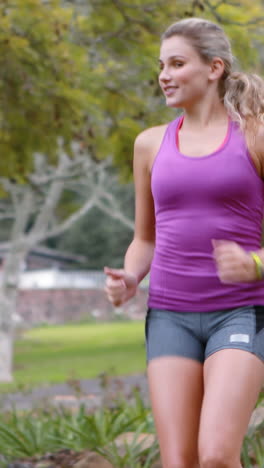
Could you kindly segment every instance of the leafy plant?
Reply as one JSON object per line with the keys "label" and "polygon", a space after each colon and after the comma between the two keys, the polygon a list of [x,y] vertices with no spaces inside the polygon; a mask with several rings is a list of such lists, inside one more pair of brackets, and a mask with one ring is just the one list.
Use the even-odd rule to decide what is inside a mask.
{"label": "leafy plant", "polygon": [[[112,407],[106,406],[89,413],[84,405],[80,405],[75,412],[63,407],[56,408],[49,406],[35,409],[29,412],[19,412],[14,408],[10,413],[2,413],[0,417],[0,468],[6,468],[8,462],[17,459],[42,456],[48,453],[55,453],[61,450],[70,449],[77,452],[88,449],[96,452],[105,458],[116,468],[150,468],[159,456],[158,440],[150,435],[155,433],[153,417],[151,411],[145,404],[139,392],[136,388],[131,391],[134,398],[130,404],[125,398],[112,399]],[[241,454],[242,463],[244,468],[263,468],[264,464],[264,421],[256,427],[251,426],[245,438]],[[259,399],[258,405],[263,405],[263,393]],[[131,436],[128,442],[127,435]],[[119,435],[125,435],[121,439]]]}
{"label": "leafy plant", "polygon": [[124,400],[112,408],[103,407],[91,413],[87,413],[87,409],[82,404],[75,413],[63,407],[57,408],[50,407],[43,409],[38,409],[30,412],[20,413],[15,409],[10,413],[2,416],[0,420],[0,452],[3,456],[17,458],[22,457],[39,456],[45,453],[67,448],[78,451],[85,449],[96,450],[110,445],[119,435],[128,432],[137,432],[139,427],[144,433],[148,430],[154,431],[153,421],[150,416],[150,410],[144,407],[138,394],[134,404],[127,405]]}
{"label": "leafy plant", "polygon": [[113,466],[120,468],[150,468],[155,460],[159,457],[159,447],[156,439],[151,446],[146,448],[144,445],[148,438],[147,434],[142,440],[138,441],[140,434],[144,432],[145,423],[144,422],[140,425],[139,425],[137,430],[134,434],[132,441],[129,444],[125,439],[124,441],[123,450],[121,451],[119,446],[114,442],[102,448],[97,448],[96,451],[109,461]]}
{"label": "leafy plant", "polygon": [[264,421],[256,427],[250,428],[244,440],[241,456],[244,468],[251,468],[256,466],[262,468],[264,467]]}

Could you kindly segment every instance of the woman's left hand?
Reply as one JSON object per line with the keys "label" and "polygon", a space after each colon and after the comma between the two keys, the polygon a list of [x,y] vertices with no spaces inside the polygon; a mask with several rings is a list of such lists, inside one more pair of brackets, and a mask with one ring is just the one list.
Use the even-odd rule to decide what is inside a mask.
{"label": "woman's left hand", "polygon": [[220,240],[212,240],[213,250],[213,255],[215,259],[219,278],[223,283],[246,282],[256,281],[257,279],[255,263],[251,255],[242,248],[235,242]]}

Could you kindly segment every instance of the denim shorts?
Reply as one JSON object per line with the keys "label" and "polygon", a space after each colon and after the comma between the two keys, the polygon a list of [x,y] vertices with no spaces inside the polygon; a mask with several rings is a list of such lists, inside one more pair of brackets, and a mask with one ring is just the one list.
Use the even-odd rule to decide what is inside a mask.
{"label": "denim shorts", "polygon": [[196,312],[178,312],[156,309],[152,308],[148,310],[145,324],[147,359],[148,362],[152,359],[163,356],[179,356],[193,359],[203,363],[209,356],[218,351],[224,349],[238,349],[247,351],[256,355],[264,362],[264,306],[245,306],[234,309],[221,311],[200,313]]}

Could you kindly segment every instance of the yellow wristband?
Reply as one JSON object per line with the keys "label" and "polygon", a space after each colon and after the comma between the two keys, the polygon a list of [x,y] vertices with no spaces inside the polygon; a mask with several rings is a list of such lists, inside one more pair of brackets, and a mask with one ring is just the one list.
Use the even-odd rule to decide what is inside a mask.
{"label": "yellow wristband", "polygon": [[250,252],[251,255],[255,263],[256,272],[257,278],[258,280],[262,280],[264,277],[264,264],[263,264],[261,259],[258,254],[257,254],[254,252]]}

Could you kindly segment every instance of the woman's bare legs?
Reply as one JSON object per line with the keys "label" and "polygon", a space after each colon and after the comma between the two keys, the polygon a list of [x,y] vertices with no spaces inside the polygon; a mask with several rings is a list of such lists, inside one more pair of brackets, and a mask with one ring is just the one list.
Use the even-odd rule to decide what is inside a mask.
{"label": "woman's bare legs", "polygon": [[197,361],[181,357],[171,356],[173,357],[162,357],[151,360],[148,366],[148,378],[150,395],[155,423],[159,441],[163,468],[198,468],[198,440],[199,422],[203,396],[203,365]]}
{"label": "woman's bare legs", "polygon": [[244,436],[246,432],[250,418],[262,386],[264,382],[264,365],[259,358],[248,352],[236,349],[225,349],[212,354],[204,363],[204,399],[201,414],[199,440],[199,458],[201,468],[240,468],[240,454]]}
{"label": "woman's bare legs", "polygon": [[[241,448],[250,418],[260,391],[264,381],[264,364],[255,356],[245,351],[233,349],[227,349],[215,353],[206,360],[204,366],[194,360],[178,357],[164,357],[153,359],[148,366],[148,380],[153,412],[160,446],[163,468],[229,468],[241,468],[240,459]],[[199,448],[199,466],[198,459],[198,444]]]}

